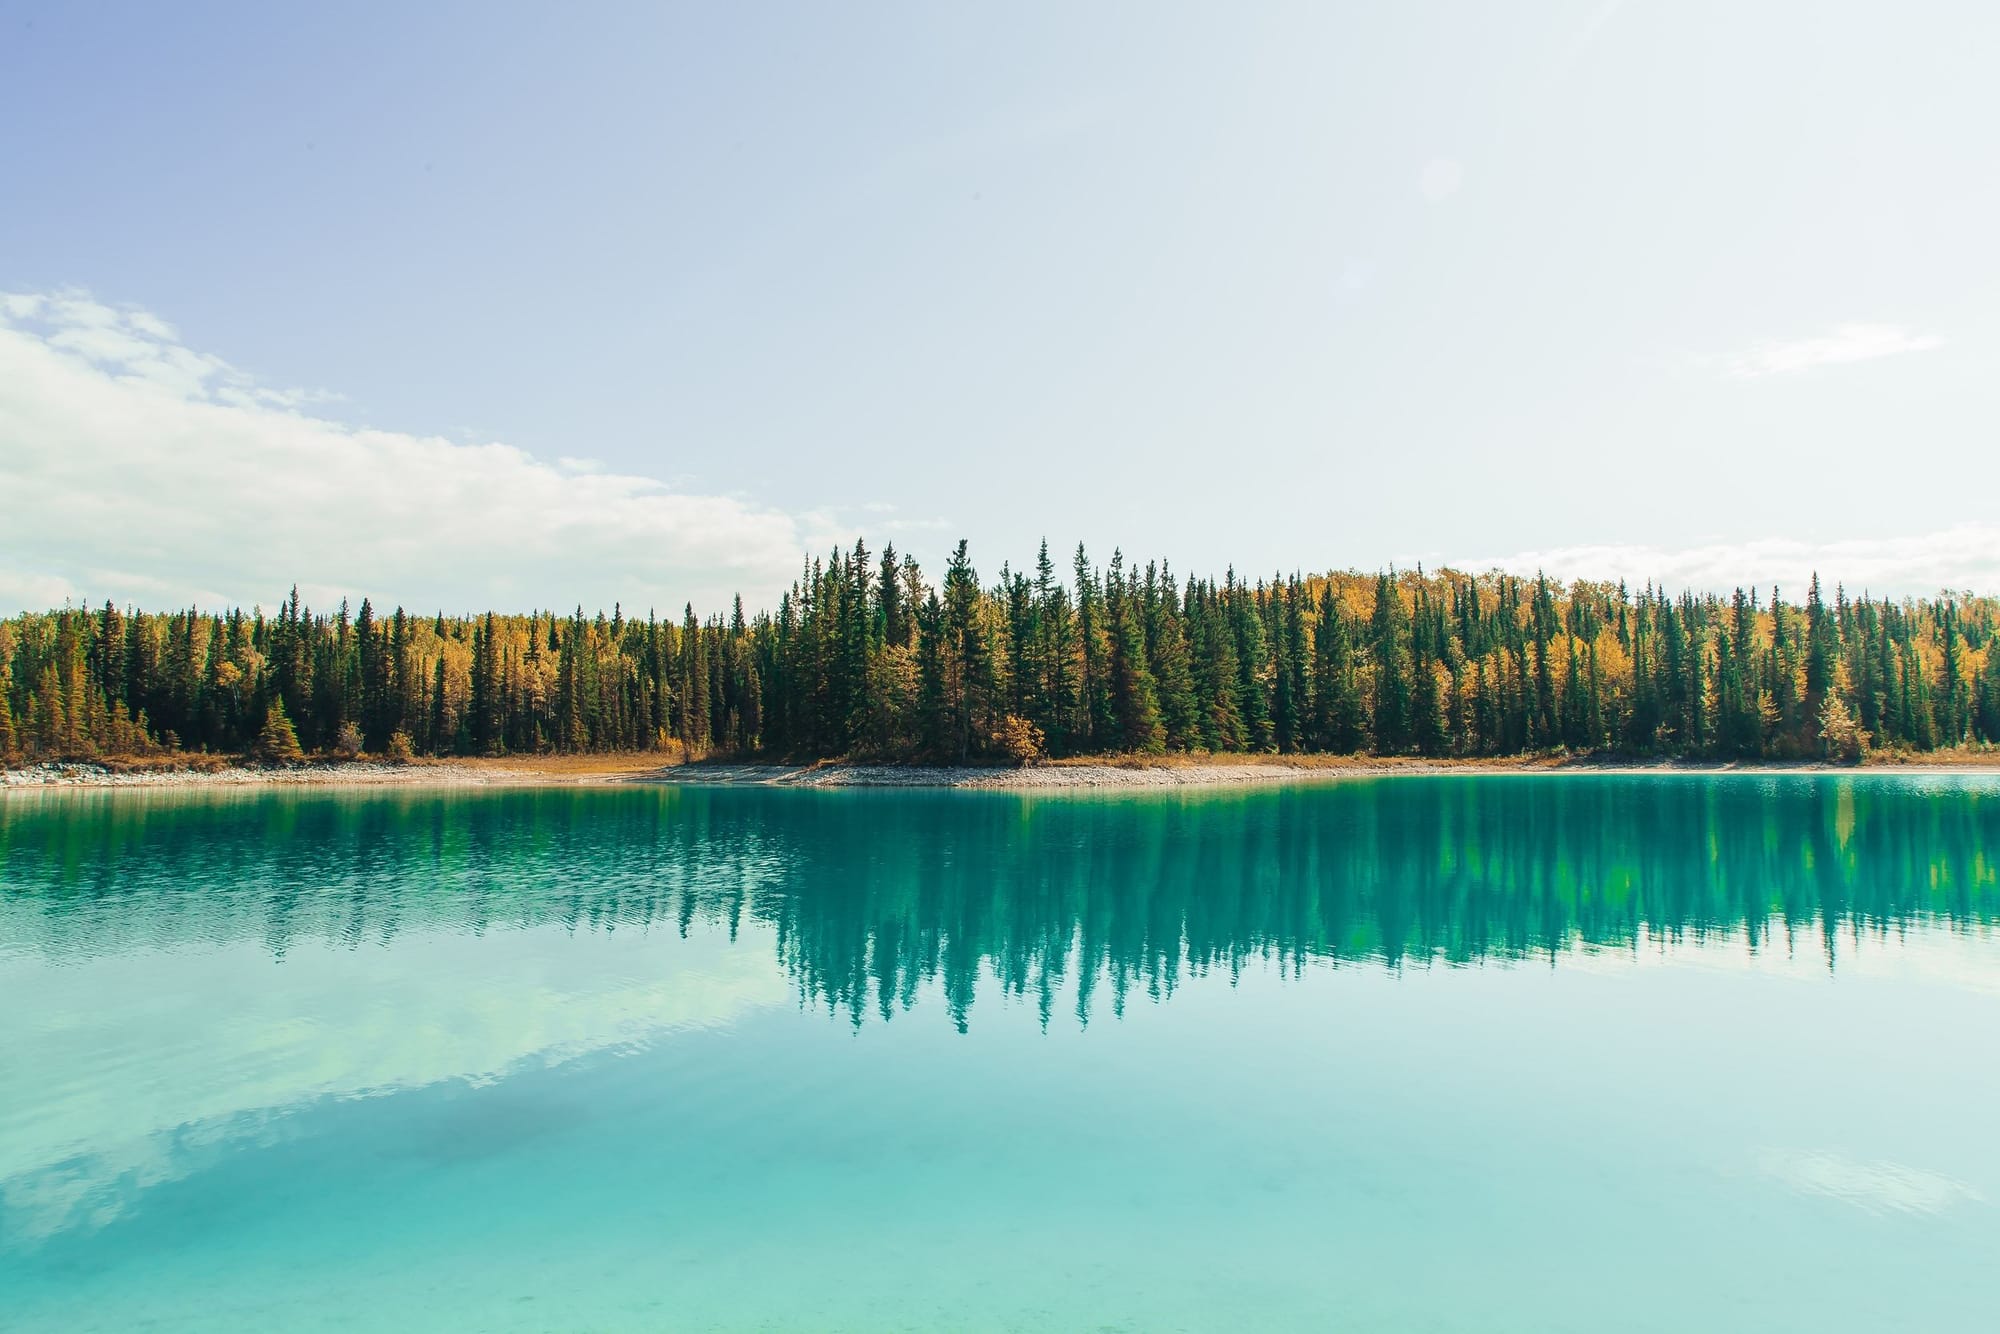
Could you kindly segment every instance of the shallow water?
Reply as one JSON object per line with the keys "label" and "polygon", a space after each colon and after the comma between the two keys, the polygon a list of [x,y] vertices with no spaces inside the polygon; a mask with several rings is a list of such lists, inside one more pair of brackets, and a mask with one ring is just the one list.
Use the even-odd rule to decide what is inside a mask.
{"label": "shallow water", "polygon": [[1421,777],[1210,793],[1108,795],[648,788],[428,792],[16,793],[0,799],[0,1325],[10,1330],[735,1329],[1990,1330],[1999,1296],[2000,783],[1986,778],[1787,775]]}

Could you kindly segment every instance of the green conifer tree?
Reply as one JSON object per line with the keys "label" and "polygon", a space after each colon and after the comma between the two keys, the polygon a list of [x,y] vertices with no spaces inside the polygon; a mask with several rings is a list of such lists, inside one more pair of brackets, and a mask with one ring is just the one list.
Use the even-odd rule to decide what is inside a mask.
{"label": "green conifer tree", "polygon": [[266,763],[292,763],[303,759],[303,752],[294,727],[286,712],[281,699],[275,699],[268,711],[253,748],[254,757]]}
{"label": "green conifer tree", "polygon": [[1370,643],[1374,669],[1373,727],[1375,750],[1383,754],[1401,754],[1411,747],[1412,665],[1407,633],[1407,619],[1399,594],[1388,573],[1377,576],[1370,632]]}

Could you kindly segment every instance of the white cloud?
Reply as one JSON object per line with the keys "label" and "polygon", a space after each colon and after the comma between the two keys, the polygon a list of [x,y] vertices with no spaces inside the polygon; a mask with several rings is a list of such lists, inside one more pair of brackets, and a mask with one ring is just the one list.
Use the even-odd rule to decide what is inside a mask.
{"label": "white cloud", "polygon": [[1789,341],[1764,340],[1728,362],[1728,374],[1739,379],[1800,372],[1823,366],[1858,362],[1935,349],[1944,343],[1938,336],[1919,334],[1899,325],[1846,323],[1820,336]]}
{"label": "white cloud", "polygon": [[787,515],[735,498],[680,494],[653,478],[605,472],[578,458],[546,461],[501,443],[470,444],[338,423],[302,410],[319,395],[269,389],[219,358],[183,346],[167,323],[143,311],[115,309],[78,292],[0,295],[0,484],[8,518],[0,539],[0,609],[48,606],[65,598],[171,605],[273,605],[294,581],[316,606],[350,595],[427,609],[595,605],[720,608],[734,591],[764,605],[794,575],[802,552],[830,547],[842,537],[828,515]]}
{"label": "white cloud", "polygon": [[1624,579],[1635,588],[1650,580],[1671,590],[1727,592],[1738,586],[1781,587],[1788,600],[1802,600],[1812,573],[1817,572],[1829,600],[1838,582],[1853,596],[1865,590],[1876,596],[1928,596],[1945,589],[2000,593],[2000,524],[1969,523],[1918,536],[1854,539],[1817,543],[1780,538],[1714,543],[1681,548],[1631,544],[1575,545],[1449,563],[1459,568],[1481,570],[1496,568],[1526,575],[1541,571],[1557,578]]}
{"label": "white cloud", "polygon": [[1431,161],[1424,166],[1419,176],[1419,187],[1425,198],[1433,203],[1440,202],[1456,193],[1463,183],[1463,169],[1456,160],[1440,158]]}

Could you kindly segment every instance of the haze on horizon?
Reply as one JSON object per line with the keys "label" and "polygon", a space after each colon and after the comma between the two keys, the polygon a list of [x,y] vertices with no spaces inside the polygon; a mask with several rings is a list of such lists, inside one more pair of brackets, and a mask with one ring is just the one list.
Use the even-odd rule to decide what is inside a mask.
{"label": "haze on horizon", "polygon": [[0,253],[0,612],[107,598],[149,606],[275,603],[286,587],[427,608],[772,603],[809,552],[890,539],[934,569],[962,535],[987,575],[1050,544],[1169,559],[1181,573],[1452,563],[1718,587],[1822,576],[1879,593],[2000,592],[2000,378],[1995,377],[2000,175],[1990,168],[2000,94],[1986,67],[2000,12],[1978,3],[1731,5],[1586,0],[1540,6],[924,7],[344,7],[337,11],[18,4],[0,14]]}

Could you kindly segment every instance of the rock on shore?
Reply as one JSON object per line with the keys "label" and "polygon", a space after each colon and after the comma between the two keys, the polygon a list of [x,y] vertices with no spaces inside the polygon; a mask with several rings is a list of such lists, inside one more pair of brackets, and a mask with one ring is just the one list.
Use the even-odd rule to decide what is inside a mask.
{"label": "rock on shore", "polygon": [[46,762],[0,771],[0,788],[134,787],[157,788],[272,785],[308,786],[418,784],[480,785],[515,777],[507,771],[452,764],[396,765],[362,760],[339,764],[314,764],[290,766],[250,766],[120,769],[88,762]]}
{"label": "rock on shore", "polygon": [[914,766],[835,763],[809,766],[702,764],[679,766],[631,776],[632,781],[808,787],[930,787],[1008,789],[1101,788],[1159,788],[1250,784],[1350,776],[1380,771],[1371,768],[1285,765],[1281,763],[1156,765],[1070,764],[1006,769],[970,766]]}

